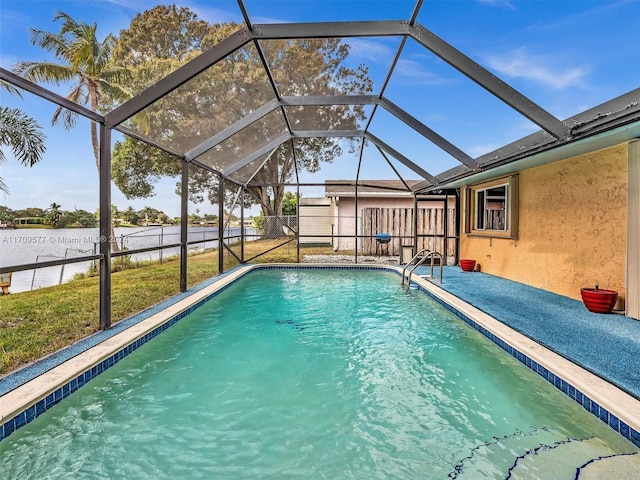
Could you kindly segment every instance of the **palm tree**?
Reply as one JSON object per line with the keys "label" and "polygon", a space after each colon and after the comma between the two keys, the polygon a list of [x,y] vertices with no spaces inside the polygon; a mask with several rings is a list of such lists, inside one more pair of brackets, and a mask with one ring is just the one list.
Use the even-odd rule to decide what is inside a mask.
{"label": "palm tree", "polygon": [[149,217],[152,213],[152,211],[151,207],[145,206],[142,210],[145,220],[145,225],[148,226],[149,222]]}
{"label": "palm tree", "polygon": [[133,224],[134,220],[137,216],[136,212],[131,205],[123,213],[124,220],[125,219],[129,224]]}
{"label": "palm tree", "polygon": [[121,213],[116,205],[112,204],[111,205],[111,212],[112,220],[116,220],[119,218],[120,214]]}
{"label": "palm tree", "polygon": [[[96,36],[97,24],[90,25],[83,22],[77,22],[64,12],[57,12],[53,19],[54,22],[61,20],[62,24],[59,34],[31,28],[31,43],[52,53],[60,63],[45,61],[41,62],[21,61],[15,66],[14,72],[35,83],[53,83],[57,85],[72,81],[72,88],[66,98],[97,112],[116,102],[128,99],[132,96],[123,85],[130,75],[126,68],[115,65],[112,60],[112,54],[116,39],[112,34],[107,35],[101,43]],[[69,130],[75,125],[78,115],[74,112],[58,106],[52,119],[52,126],[61,123],[65,129]],[[91,140],[97,168],[100,168],[99,143],[96,123],[91,120],[90,125]]]}
{"label": "palm tree", "polygon": [[60,218],[62,214],[60,210],[61,205],[54,202],[50,206],[49,211],[47,215],[47,221],[55,228],[57,228]]}
{"label": "palm tree", "polygon": [[[12,153],[23,165],[32,166],[41,160],[45,150],[45,143],[46,137],[42,131],[41,126],[32,118],[27,115],[19,109],[0,106],[0,163],[6,161],[6,157],[2,147],[6,146],[10,147]],[[0,80],[0,86],[8,91],[21,97],[20,91],[4,81]],[[8,193],[8,188],[0,176],[0,192]]]}

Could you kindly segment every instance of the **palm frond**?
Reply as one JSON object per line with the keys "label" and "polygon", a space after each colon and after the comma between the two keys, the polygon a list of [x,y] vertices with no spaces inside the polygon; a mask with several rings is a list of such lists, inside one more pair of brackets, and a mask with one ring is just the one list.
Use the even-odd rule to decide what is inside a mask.
{"label": "palm frond", "polygon": [[63,82],[71,80],[76,76],[76,72],[69,66],[48,62],[40,62],[22,61],[15,65],[14,71],[26,79],[35,83],[54,83],[58,85]]}
{"label": "palm frond", "polygon": [[2,88],[6,90],[11,94],[17,95],[18,97],[22,98],[21,90],[4,80],[0,79],[0,88]]}
{"label": "palm frond", "polygon": [[[4,107],[0,107],[0,147],[6,146],[10,147],[15,157],[24,165],[31,166],[40,161],[45,151],[45,143],[46,137],[42,131],[41,126],[32,118],[27,115],[19,109]],[[7,158],[2,151],[2,159]]]}

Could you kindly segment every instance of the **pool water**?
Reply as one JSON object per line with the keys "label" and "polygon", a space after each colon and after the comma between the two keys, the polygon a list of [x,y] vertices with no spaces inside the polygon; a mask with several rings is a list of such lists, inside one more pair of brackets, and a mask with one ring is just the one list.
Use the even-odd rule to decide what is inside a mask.
{"label": "pool water", "polygon": [[399,276],[381,271],[269,269],[250,273],[43,415],[0,442],[0,478],[75,478],[356,479],[518,479],[574,479],[578,469],[595,459],[637,452],[637,448],[421,292],[401,287]]}

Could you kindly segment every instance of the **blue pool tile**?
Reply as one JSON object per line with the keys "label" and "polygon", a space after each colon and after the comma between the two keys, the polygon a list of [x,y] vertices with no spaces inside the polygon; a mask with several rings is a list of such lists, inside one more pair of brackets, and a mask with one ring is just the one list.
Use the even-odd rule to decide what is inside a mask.
{"label": "blue pool tile", "polygon": [[5,423],[4,422],[3,428],[4,432],[3,433],[3,437],[5,438],[15,431],[15,423],[13,419],[12,419]]}
{"label": "blue pool tile", "polygon": [[569,394],[569,384],[564,380],[562,380],[561,383],[561,391],[567,395]]}
{"label": "blue pool tile", "polygon": [[36,409],[35,405],[33,405],[26,410],[26,422],[28,423],[35,419],[36,415]]}
{"label": "blue pool tile", "polygon": [[42,401],[37,402],[35,406],[36,408],[36,416],[38,416],[46,411],[45,400],[40,400]]}
{"label": "blue pool tile", "polygon": [[573,400],[575,400],[576,396],[576,391],[575,387],[569,384],[568,389],[568,396]]}
{"label": "blue pool tile", "polygon": [[619,420],[615,415],[611,414],[609,414],[609,424],[614,430],[619,431],[620,426],[619,424]]}
{"label": "blue pool tile", "polygon": [[624,437],[629,438],[630,438],[630,427],[625,423],[621,421],[620,422],[620,427],[619,431]]}
{"label": "blue pool tile", "polygon": [[633,429],[630,429],[630,438],[631,440],[635,445],[640,447],[640,432],[637,431]]}
{"label": "blue pool tile", "polygon": [[609,424],[609,412],[605,408],[601,407],[600,406],[599,417],[605,424]]}
{"label": "blue pool tile", "polygon": [[562,379],[556,375],[554,380],[554,384],[556,388],[561,389],[561,385]]}
{"label": "blue pool tile", "polygon": [[591,410],[590,410],[594,415],[599,417],[599,413],[600,408],[598,404],[596,402],[592,401],[591,404]]}
{"label": "blue pool tile", "polygon": [[548,373],[547,369],[542,366],[543,365],[538,365],[537,373],[546,380],[548,380]]}
{"label": "blue pool tile", "polygon": [[62,397],[65,398],[71,393],[70,390],[70,384],[68,383],[62,386]]}
{"label": "blue pool tile", "polygon": [[50,408],[54,403],[54,393],[50,394],[46,397],[45,402],[46,409]]}
{"label": "blue pool tile", "polygon": [[19,414],[14,418],[15,423],[15,427],[16,429],[20,428],[25,425],[26,425],[27,421],[26,416],[26,412],[23,412]]}
{"label": "blue pool tile", "polygon": [[587,410],[590,411],[591,411],[591,401],[587,396],[583,395],[582,402],[583,407]]}

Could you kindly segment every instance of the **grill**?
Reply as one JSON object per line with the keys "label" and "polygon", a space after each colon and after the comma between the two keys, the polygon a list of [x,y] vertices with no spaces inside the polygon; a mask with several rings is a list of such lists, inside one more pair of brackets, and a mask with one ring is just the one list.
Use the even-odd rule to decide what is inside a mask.
{"label": "grill", "polygon": [[377,234],[376,235],[376,241],[379,243],[384,244],[389,243],[391,239],[391,235],[387,233],[379,233]]}

